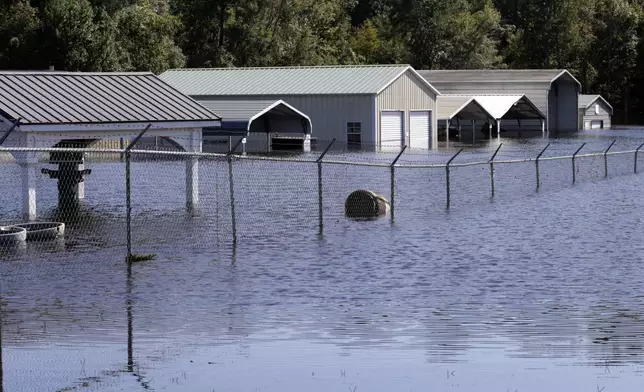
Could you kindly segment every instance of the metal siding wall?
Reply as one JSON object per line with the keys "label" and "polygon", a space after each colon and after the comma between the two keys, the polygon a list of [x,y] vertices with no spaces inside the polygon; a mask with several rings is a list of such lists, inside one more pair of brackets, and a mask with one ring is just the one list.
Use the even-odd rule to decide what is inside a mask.
{"label": "metal siding wall", "polygon": [[554,82],[558,88],[557,107],[557,113],[556,130],[560,132],[573,132],[578,130],[578,93],[574,82],[560,79]]}
{"label": "metal siding wall", "polygon": [[[603,120],[604,129],[610,129],[612,124],[611,123],[611,116],[607,113],[602,114],[598,115],[594,115],[594,111],[592,115],[584,115],[583,120],[582,126],[585,126],[586,121],[599,120]],[[587,128],[583,128],[581,129],[585,129]]]}
{"label": "metal siding wall", "polygon": [[525,94],[531,102],[545,114],[547,110],[547,95],[549,87],[548,83],[517,83],[479,82],[475,83],[459,82],[431,82],[433,86],[443,94],[485,95],[494,94]]}
{"label": "metal siding wall", "polygon": [[[254,96],[258,100],[277,100],[282,99],[311,118],[312,128],[312,136],[321,140],[330,140],[335,137],[338,143],[346,144],[346,122],[362,122],[362,141],[366,144],[375,144],[374,136],[375,136],[371,106],[372,96],[368,95],[280,95],[273,96]],[[199,102],[208,101],[208,107],[212,107],[216,114],[216,100],[231,102],[237,100],[247,101],[250,97],[246,96],[226,96],[224,97],[199,97]]]}
{"label": "metal siding wall", "polygon": [[590,116],[596,116],[595,111],[595,105],[598,104],[599,106],[599,114],[602,115],[610,115],[608,110],[604,103],[600,100],[598,100],[593,104],[586,110],[585,115]]}
{"label": "metal siding wall", "polygon": [[379,112],[386,110],[397,110],[404,111],[404,123],[403,125],[406,138],[405,144],[409,144],[409,127],[410,119],[409,112],[415,110],[431,110],[432,139],[437,140],[436,94],[414,76],[409,70],[395,81],[376,97],[376,110],[378,123],[375,129],[379,130]]}

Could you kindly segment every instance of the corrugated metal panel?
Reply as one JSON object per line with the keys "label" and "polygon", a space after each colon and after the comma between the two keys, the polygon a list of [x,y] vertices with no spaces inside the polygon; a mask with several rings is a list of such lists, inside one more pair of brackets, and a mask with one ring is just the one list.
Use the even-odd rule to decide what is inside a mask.
{"label": "corrugated metal panel", "polygon": [[526,83],[535,82],[550,83],[560,76],[564,76],[569,79],[576,81],[573,75],[563,69],[519,69],[515,70],[509,69],[503,70],[422,70],[416,71],[422,76],[428,80],[431,84],[441,82],[475,83],[482,82],[513,83]]}
{"label": "corrugated metal panel", "polygon": [[408,71],[389,86],[376,97],[376,129],[379,129],[380,112],[390,110],[400,110],[405,112],[404,116],[403,125],[405,130],[406,142],[409,143],[409,134],[410,112],[416,110],[425,110],[432,111],[432,140],[437,140],[437,121],[435,116],[437,95],[433,90],[417,79],[413,72]]}
{"label": "corrugated metal panel", "polygon": [[450,95],[442,95],[438,97],[437,101],[438,121],[450,119],[458,116],[464,119],[477,120],[487,120],[493,117],[475,98],[470,96]]}
{"label": "corrugated metal panel", "polygon": [[370,65],[366,66],[334,66],[243,68],[178,69],[169,70],[160,75],[162,79],[184,93],[193,96],[229,95],[234,96],[253,95],[251,96],[270,95],[328,95],[375,94],[384,88],[406,69],[410,69],[409,65]]}
{"label": "corrugated metal panel", "polygon": [[578,108],[583,109],[590,108],[588,107],[596,102],[594,101],[599,101],[600,107],[608,113],[612,114],[613,110],[612,106],[608,102],[607,100],[600,95],[594,94],[579,94],[578,103]]}
{"label": "corrugated metal panel", "polygon": [[252,117],[277,101],[276,99],[247,99],[227,100],[223,99],[214,101],[199,98],[198,100],[202,105],[216,113],[225,121],[233,121],[248,120]]}
{"label": "corrugated metal panel", "polygon": [[545,118],[545,115],[538,110],[524,95],[485,95],[483,96],[475,96],[474,98],[486,111],[492,115],[494,119],[500,119],[510,112],[514,112],[513,119],[514,117],[527,118]]}
{"label": "corrugated metal panel", "polygon": [[579,95],[578,104],[578,108],[580,108],[584,109],[588,107],[590,105],[597,99],[598,99],[599,95],[595,94],[581,94]]}
{"label": "corrugated metal panel", "polygon": [[540,109],[543,113],[547,113],[548,101],[548,91],[550,87],[550,83],[502,83],[498,82],[480,83],[474,83],[437,82],[433,84],[443,95],[465,95],[469,96],[484,95],[526,95],[531,102]]}
{"label": "corrugated metal panel", "polygon": [[[565,132],[574,132],[578,130],[578,90],[576,85],[570,81],[562,79],[558,79],[553,85],[553,89],[556,93],[556,100],[557,104],[556,115],[554,125],[550,127],[550,131]],[[552,116],[549,120],[553,120]]]}
{"label": "corrugated metal panel", "polygon": [[[366,144],[375,144],[375,127],[371,108],[372,96],[366,95],[262,95],[253,98],[258,102],[274,102],[281,99],[304,113],[310,118],[312,125],[312,134],[323,144],[336,137],[338,146],[346,144],[347,140],[346,132],[347,122],[360,122],[362,127],[362,141]],[[217,112],[219,105],[223,108],[234,106],[236,101],[242,103],[250,101],[248,96],[203,96],[198,98],[199,102]]]}
{"label": "corrugated metal panel", "polygon": [[10,120],[21,118],[21,124],[73,124],[96,123],[140,122],[208,121],[219,120],[218,116],[195,101],[170,86],[151,73],[105,73],[0,71],[0,115]]}

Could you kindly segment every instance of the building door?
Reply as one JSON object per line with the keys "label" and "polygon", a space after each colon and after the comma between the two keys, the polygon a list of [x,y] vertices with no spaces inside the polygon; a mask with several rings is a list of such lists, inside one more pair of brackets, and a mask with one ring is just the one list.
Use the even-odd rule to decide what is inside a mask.
{"label": "building door", "polygon": [[410,148],[426,149],[430,149],[431,121],[431,112],[427,111],[414,111],[410,113]]}
{"label": "building door", "polygon": [[603,120],[592,120],[590,125],[591,125],[590,129],[603,129]]}
{"label": "building door", "polygon": [[403,119],[403,112],[397,111],[382,111],[380,117],[380,127],[381,131],[380,148],[398,148],[402,147]]}

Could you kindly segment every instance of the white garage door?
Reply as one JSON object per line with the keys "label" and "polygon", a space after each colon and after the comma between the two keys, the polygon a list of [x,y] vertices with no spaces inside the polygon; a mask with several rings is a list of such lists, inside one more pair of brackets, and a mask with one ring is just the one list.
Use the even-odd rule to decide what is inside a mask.
{"label": "white garage door", "polygon": [[431,113],[427,111],[414,111],[410,113],[410,148],[428,149],[430,148],[431,120]]}
{"label": "white garage door", "polygon": [[403,112],[391,111],[383,111],[380,118],[381,138],[381,148],[398,148],[402,147]]}
{"label": "white garage door", "polygon": [[592,120],[591,123],[591,129],[603,129],[603,121],[601,120]]}

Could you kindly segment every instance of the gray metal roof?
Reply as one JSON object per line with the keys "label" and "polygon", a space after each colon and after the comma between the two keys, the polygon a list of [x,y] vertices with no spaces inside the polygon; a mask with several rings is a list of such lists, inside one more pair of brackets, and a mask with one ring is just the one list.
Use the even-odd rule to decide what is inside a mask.
{"label": "gray metal roof", "polygon": [[580,94],[578,101],[578,108],[586,109],[590,107],[594,103],[598,100],[603,101],[608,108],[612,115],[613,107],[609,104],[607,100],[600,95],[594,94]]}
{"label": "gray metal roof", "polygon": [[44,71],[0,71],[0,115],[10,120],[21,118],[21,124],[78,124],[101,123],[150,122],[205,121],[219,120],[218,116],[189,97],[181,93],[151,73],[95,73]]}
{"label": "gray metal roof", "polygon": [[215,111],[221,116],[224,121],[247,121],[251,118],[276,102],[276,99],[263,99],[255,100],[251,99],[239,100],[201,100],[197,99],[200,103],[210,110]]}
{"label": "gray metal roof", "polygon": [[504,69],[500,70],[418,70],[417,72],[429,82],[438,84],[450,82],[467,83],[493,82],[506,83],[521,83],[538,82],[551,83],[563,76],[575,82],[580,86],[580,82],[571,74],[566,69]]}
{"label": "gray metal roof", "polygon": [[437,97],[437,120],[448,120],[457,117],[469,120],[485,120],[493,118],[493,115],[488,112],[474,97],[462,95],[442,95]]}
{"label": "gray metal roof", "polygon": [[455,94],[451,95],[444,95],[440,96],[440,100],[447,98],[453,98],[456,103],[460,97],[462,102],[466,102],[470,99],[472,99],[485,109],[486,112],[494,119],[545,119],[546,117],[525,95],[517,94],[481,94],[473,96],[464,94]]}
{"label": "gray metal roof", "polygon": [[409,65],[367,65],[341,66],[332,66],[270,67],[178,69],[169,70],[161,74],[161,78],[185,94],[192,96],[217,96],[226,95],[230,96],[285,95],[319,95],[378,94],[407,71],[411,72],[437,94],[439,93]]}

